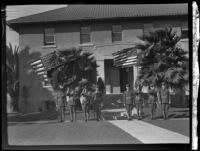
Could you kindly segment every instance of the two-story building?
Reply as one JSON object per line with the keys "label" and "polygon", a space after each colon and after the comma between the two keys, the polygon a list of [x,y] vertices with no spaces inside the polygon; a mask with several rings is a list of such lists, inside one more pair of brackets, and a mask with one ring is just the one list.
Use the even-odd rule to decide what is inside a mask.
{"label": "two-story building", "polygon": [[[66,7],[12,20],[7,22],[10,27],[19,33],[19,47],[22,52],[20,55],[20,91],[23,86],[27,86],[29,90],[28,107],[28,111],[36,111],[40,108],[45,109],[43,102],[52,99],[52,95],[44,87],[48,86],[48,83],[42,83],[36,73],[28,72],[31,67],[29,62],[39,56],[43,56],[55,50],[73,47],[82,47],[84,51],[89,51],[93,53],[99,66],[97,69],[98,70],[98,74],[105,82],[107,94],[118,94],[123,92],[125,84],[128,83],[133,87],[137,72],[137,68],[134,66],[127,66],[123,68],[116,68],[113,64],[113,53],[125,49],[132,47],[140,40],[137,37],[148,31],[163,28],[167,26],[172,26],[173,30],[178,32],[176,33],[183,36],[182,43],[184,48],[188,50],[188,4],[132,4],[130,5],[69,5]],[[23,103],[21,102],[20,109],[23,110]]]}

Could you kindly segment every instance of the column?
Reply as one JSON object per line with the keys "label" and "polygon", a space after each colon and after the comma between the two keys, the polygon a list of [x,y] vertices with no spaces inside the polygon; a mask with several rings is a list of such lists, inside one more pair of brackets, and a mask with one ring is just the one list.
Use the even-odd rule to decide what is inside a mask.
{"label": "column", "polygon": [[105,77],[104,64],[104,60],[97,60],[97,65],[100,67],[97,67],[97,74],[98,72],[97,80],[99,76],[100,77],[101,77],[105,83]]}
{"label": "column", "polygon": [[138,70],[136,66],[133,66],[133,75],[134,79],[132,80],[134,80],[133,85],[134,90],[135,88],[135,83],[137,78]]}

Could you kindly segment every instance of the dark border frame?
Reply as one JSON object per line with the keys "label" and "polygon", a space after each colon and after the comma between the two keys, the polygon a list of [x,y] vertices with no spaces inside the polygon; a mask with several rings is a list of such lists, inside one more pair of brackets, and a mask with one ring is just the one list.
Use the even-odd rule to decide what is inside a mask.
{"label": "dark border frame", "polygon": [[[36,150],[46,150],[44,149],[53,150],[57,149],[62,150],[80,149],[83,150],[87,149],[102,150],[119,150],[124,149],[124,150],[128,149],[139,150],[150,150],[154,149],[158,150],[162,149],[177,150],[189,150],[191,149],[192,139],[192,89],[192,69],[193,71],[192,64],[193,59],[192,52],[192,37],[193,39],[192,30],[193,32],[192,25],[192,1],[186,1],[184,0],[180,3],[188,3],[188,12],[189,41],[189,50],[191,50],[189,53],[189,70],[190,74],[189,78],[190,82],[190,132],[190,144],[132,144],[128,144],[120,145],[122,144],[114,145],[61,145],[55,146],[57,145],[48,146],[50,145],[42,146],[19,146],[9,145],[7,140],[8,136],[7,131],[7,124],[6,103],[6,91],[6,65],[5,67],[6,61],[6,57],[5,53],[6,49],[6,34],[5,29],[3,32],[2,30],[1,57],[1,61],[2,71],[1,69],[2,74],[2,78],[1,91],[3,95],[2,96],[2,149],[9,150],[7,149],[14,150],[23,150],[27,149]],[[5,11],[6,5],[15,5],[19,5],[19,1],[18,0],[18,4],[14,3],[16,1],[11,1],[13,2],[12,4],[4,1],[4,5],[1,5],[2,24],[2,28],[6,26],[5,17],[6,17],[6,13]],[[134,1],[135,4],[141,3],[150,4],[161,3],[158,1],[154,1],[150,3],[147,1],[143,0],[142,2],[140,1]],[[82,1],[80,2],[72,2],[75,4],[89,4],[86,2]],[[181,2],[179,1],[173,0],[175,1],[169,1],[163,3],[179,3]],[[118,1],[117,4],[123,4],[124,2],[131,3],[131,0],[130,2],[124,1]],[[97,0],[96,3],[97,3],[107,4],[103,2],[105,1],[99,1]],[[23,5],[28,4],[27,1],[26,2],[22,2],[20,5]],[[39,4],[35,2],[37,1],[32,1],[32,4]],[[71,4],[71,1],[67,1],[68,4]],[[63,3],[66,3],[66,1],[63,1]]]}

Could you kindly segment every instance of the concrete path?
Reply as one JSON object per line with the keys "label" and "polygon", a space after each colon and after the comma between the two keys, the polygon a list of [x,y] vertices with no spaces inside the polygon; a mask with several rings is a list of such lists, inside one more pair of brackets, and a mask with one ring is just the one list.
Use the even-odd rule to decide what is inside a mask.
{"label": "concrete path", "polygon": [[112,121],[108,121],[111,123],[116,126],[120,128],[132,136],[133,136],[145,144],[155,144],[162,143],[160,144],[167,143],[189,143],[189,137],[183,135],[157,126],[141,121],[135,120],[131,121],[119,120],[116,120]]}

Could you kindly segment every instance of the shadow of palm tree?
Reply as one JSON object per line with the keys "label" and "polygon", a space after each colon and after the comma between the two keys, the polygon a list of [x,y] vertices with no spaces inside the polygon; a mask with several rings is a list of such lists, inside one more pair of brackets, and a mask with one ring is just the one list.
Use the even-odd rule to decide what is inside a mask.
{"label": "shadow of palm tree", "polygon": [[36,121],[49,120],[53,120],[57,119],[57,112],[55,111],[46,111],[48,112],[37,113],[25,115],[20,115],[9,117],[8,118],[8,122],[29,122]]}
{"label": "shadow of palm tree", "polygon": [[[30,52],[30,48],[28,46],[19,52],[19,66],[20,76],[19,78],[21,83],[20,84],[20,93],[21,95],[21,90],[23,86],[25,86],[29,89],[30,93],[32,100],[33,100],[35,96],[35,99],[38,100],[38,98],[42,98],[46,99],[43,101],[47,101],[52,100],[53,97],[52,92],[51,92],[44,88],[42,84],[42,80],[33,70],[31,63],[39,58],[42,54],[38,51]],[[24,112],[28,112],[32,110],[33,111],[37,110],[37,108],[35,108],[35,102],[24,102],[26,101],[22,99],[24,98],[20,95],[21,103],[21,111]],[[37,102],[40,103],[42,102]]]}

